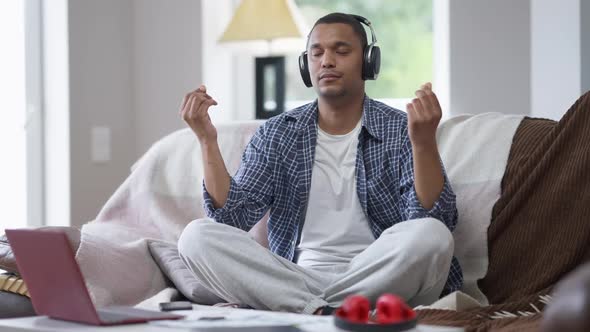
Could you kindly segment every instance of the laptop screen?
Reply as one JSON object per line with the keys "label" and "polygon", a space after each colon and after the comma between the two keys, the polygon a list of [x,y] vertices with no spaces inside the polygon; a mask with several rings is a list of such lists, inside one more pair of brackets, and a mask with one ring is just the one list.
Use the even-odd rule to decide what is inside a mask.
{"label": "laptop screen", "polygon": [[34,308],[37,314],[61,319],[81,322],[98,323],[99,319],[87,289],[81,272],[75,258],[74,253],[65,234],[60,232],[53,232],[25,229],[6,230],[6,234],[14,253],[19,271],[28,288]]}

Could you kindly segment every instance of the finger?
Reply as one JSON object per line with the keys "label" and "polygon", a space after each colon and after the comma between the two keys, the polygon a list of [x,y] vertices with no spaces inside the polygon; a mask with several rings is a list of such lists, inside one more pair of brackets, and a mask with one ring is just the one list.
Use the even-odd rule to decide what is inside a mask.
{"label": "finger", "polygon": [[432,86],[431,82],[428,82],[424,84],[421,86],[425,89],[432,91]]}
{"label": "finger", "polygon": [[427,84],[422,85],[427,88],[421,90],[427,95],[423,98],[425,98],[430,106],[432,113],[436,115],[441,116],[442,112],[440,104],[437,97],[435,93],[430,89],[431,85],[430,83],[425,83]]}
{"label": "finger", "polygon": [[201,84],[197,90],[197,91],[206,92],[206,86],[202,84]]}
{"label": "finger", "polygon": [[422,106],[424,112],[432,113],[433,111],[433,106],[434,106],[431,102],[428,90],[418,90],[414,93],[418,98]]}
{"label": "finger", "polygon": [[185,96],[182,101],[179,109],[179,113],[182,114],[187,102],[189,99],[191,95],[190,93],[186,95]]}
{"label": "finger", "polygon": [[211,106],[217,105],[218,104],[216,100],[211,97],[210,97],[205,101],[211,104]]}
{"label": "finger", "polygon": [[214,100],[211,96],[205,93],[199,92],[195,92],[195,94],[204,98],[206,99],[204,100]]}
{"label": "finger", "polygon": [[198,89],[190,93],[197,96],[202,96],[206,98],[207,99],[211,99],[212,97],[205,92],[207,91],[202,90],[202,87],[204,87],[204,86],[200,86]]}
{"label": "finger", "polygon": [[406,111],[408,115],[408,121],[410,122],[419,120],[420,116],[416,110],[414,104],[412,103],[408,103],[406,106]]}
{"label": "finger", "polygon": [[181,109],[185,109],[188,104],[188,102],[191,96],[195,96],[201,92],[196,92],[200,90],[196,90],[187,94],[183,100],[182,107]]}
{"label": "finger", "polygon": [[189,118],[191,106],[193,105],[195,97],[193,94],[190,94],[186,104],[184,108],[182,110],[182,114],[181,112],[182,117],[185,121]]}
{"label": "finger", "polygon": [[412,117],[414,112],[413,105],[411,103],[407,103],[409,104],[406,104],[406,112],[408,115],[408,117]]}
{"label": "finger", "polygon": [[194,118],[198,113],[200,106],[206,99],[200,94],[194,94],[192,102],[187,112],[187,116],[190,118]]}
{"label": "finger", "polygon": [[201,106],[200,105],[206,101],[212,99],[211,96],[210,96],[205,93],[199,92],[200,93],[196,93],[197,97],[197,102],[195,102],[195,106],[193,109],[196,113]]}
{"label": "finger", "polygon": [[197,112],[201,115],[208,115],[208,109],[212,106],[217,104],[215,100],[211,99],[207,99],[201,103]]}
{"label": "finger", "polygon": [[208,111],[213,102],[210,100],[205,100],[199,107],[195,114],[198,118],[204,118],[208,117]]}
{"label": "finger", "polygon": [[416,113],[422,116],[423,116],[425,111],[419,98],[414,98],[412,101],[413,107]]}
{"label": "finger", "polygon": [[430,101],[433,106],[436,113],[440,116],[442,116],[442,110],[438,99],[435,93],[433,91],[429,96]]}

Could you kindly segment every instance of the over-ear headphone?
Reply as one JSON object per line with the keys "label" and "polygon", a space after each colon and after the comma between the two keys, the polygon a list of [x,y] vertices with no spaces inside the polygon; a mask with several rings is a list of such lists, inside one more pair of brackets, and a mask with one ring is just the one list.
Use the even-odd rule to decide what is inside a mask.
{"label": "over-ear headphone", "polygon": [[[380,48],[375,45],[377,41],[373,27],[369,20],[359,15],[349,14],[351,16],[361,23],[369,27],[371,34],[372,42],[365,47],[363,56],[362,79],[365,80],[373,80],[377,79],[380,69]],[[305,85],[308,87],[312,87],[312,83],[309,70],[307,53],[306,49],[299,57],[299,67],[300,73]]]}

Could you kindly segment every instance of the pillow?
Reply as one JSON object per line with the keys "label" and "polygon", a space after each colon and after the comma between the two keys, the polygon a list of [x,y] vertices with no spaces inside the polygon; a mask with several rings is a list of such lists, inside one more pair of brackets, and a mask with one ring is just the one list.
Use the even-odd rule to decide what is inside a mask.
{"label": "pillow", "polygon": [[[7,272],[18,273],[18,269],[16,264],[16,260],[13,253],[8,240],[5,234],[1,234],[0,237],[0,269]],[[66,234],[69,242],[74,252],[78,250],[80,243],[81,233],[80,235],[80,230],[74,227],[62,226],[45,226],[36,228],[36,229],[45,231],[50,232],[62,232]]]}
{"label": "pillow", "polygon": [[5,234],[0,235],[0,269],[4,270],[8,272],[18,272],[15,258],[7,238]]}
{"label": "pillow", "polygon": [[5,291],[25,296],[31,298],[29,293],[26,285],[23,280],[17,275],[13,273],[4,273],[0,275],[0,291]]}
{"label": "pillow", "polygon": [[0,319],[30,316],[34,316],[36,315],[34,310],[25,284],[23,280],[13,273],[2,273],[0,276]]}
{"label": "pillow", "polygon": [[227,302],[213,293],[203,286],[200,282],[184,264],[179,255],[176,243],[154,240],[148,240],[148,246],[150,253],[161,270],[170,280],[178,290],[181,293],[189,300],[197,304],[210,305]]}
{"label": "pillow", "polygon": [[10,292],[0,291],[0,319],[9,318],[23,317],[30,316],[35,316],[36,314],[33,308],[31,301],[28,297]]}

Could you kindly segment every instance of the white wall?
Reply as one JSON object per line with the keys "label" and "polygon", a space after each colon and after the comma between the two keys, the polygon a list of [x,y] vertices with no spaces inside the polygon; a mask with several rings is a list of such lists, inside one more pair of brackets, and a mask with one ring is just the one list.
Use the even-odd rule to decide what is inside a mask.
{"label": "white wall", "polygon": [[500,112],[518,114],[528,114],[530,110],[530,40],[529,35],[530,23],[530,8],[528,0],[449,0],[449,56],[450,62],[449,69],[450,111],[452,115],[468,113]]}
{"label": "white wall", "polygon": [[[448,48],[449,60],[438,64],[437,75],[448,81],[451,114],[488,112],[493,111],[524,114],[536,117],[559,119],[583,92],[590,89],[590,9],[590,2],[583,0],[565,0],[561,1],[543,0],[443,0],[436,4],[440,7],[448,6]],[[446,52],[444,39],[434,44],[438,51]],[[446,38],[444,29],[439,35]],[[446,15],[442,10],[438,15]],[[439,28],[445,28],[435,24]]]}
{"label": "white wall", "polygon": [[[201,1],[177,0],[173,3],[153,0],[45,0],[44,5],[44,70],[46,130],[46,224],[78,226],[93,219],[109,197],[128,175],[130,166],[159,138],[185,126],[178,114],[178,107],[185,93],[201,83]],[[107,127],[110,131],[110,160],[103,162],[92,162],[91,135],[94,127]]]}
{"label": "white wall", "polygon": [[[136,119],[133,111],[132,66],[133,45],[132,40],[132,23],[133,5],[132,1],[108,0],[70,0],[69,5],[70,110],[71,221],[73,225],[79,225],[93,219],[103,204],[129,173],[129,167],[136,157],[136,145],[134,137]],[[104,163],[96,163],[91,160],[91,133],[94,126],[110,127],[111,139],[111,160]]]}
{"label": "white wall", "polygon": [[[155,141],[175,130],[186,127],[178,113],[180,104],[185,93],[197,88],[201,82],[202,72],[201,54],[204,50],[201,46],[201,1],[187,0],[164,1],[160,0],[133,0],[133,37],[134,46],[132,64],[134,71],[132,85],[133,85],[137,148],[138,155],[144,153]],[[214,19],[214,14],[208,19]]]}
{"label": "white wall", "polygon": [[531,115],[535,117],[542,117],[558,120],[569,107],[580,95],[582,90],[581,83],[582,64],[581,49],[581,21],[580,0],[563,0],[559,1],[547,0],[531,0],[531,45],[532,49],[531,64],[531,98],[532,104]]}

